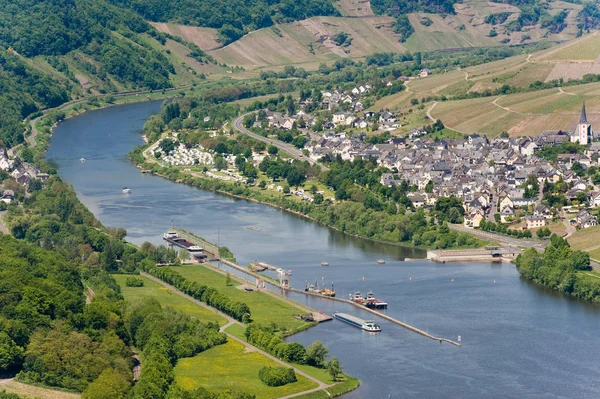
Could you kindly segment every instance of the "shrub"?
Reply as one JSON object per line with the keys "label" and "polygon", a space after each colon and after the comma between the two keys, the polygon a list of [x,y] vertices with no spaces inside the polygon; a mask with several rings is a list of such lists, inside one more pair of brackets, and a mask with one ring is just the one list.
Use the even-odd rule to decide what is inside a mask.
{"label": "shrub", "polygon": [[298,381],[296,375],[292,368],[280,367],[270,367],[264,366],[259,371],[259,377],[262,382],[269,386],[274,387],[281,386]]}
{"label": "shrub", "polygon": [[144,286],[144,282],[141,278],[131,277],[127,277],[125,282],[127,287],[142,287]]}

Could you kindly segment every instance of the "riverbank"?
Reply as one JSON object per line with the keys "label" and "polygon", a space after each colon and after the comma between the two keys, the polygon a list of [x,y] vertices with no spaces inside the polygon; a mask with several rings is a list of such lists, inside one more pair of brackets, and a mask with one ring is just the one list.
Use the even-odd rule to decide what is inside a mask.
{"label": "riverbank", "polygon": [[[218,179],[213,179],[199,172],[187,171],[183,168],[165,167],[151,157],[148,150],[156,146],[160,140],[154,143],[142,145],[132,150],[129,154],[129,158],[137,168],[175,182],[233,197],[269,206],[295,215],[355,238],[362,239],[373,242],[414,249],[423,251],[417,258],[426,258],[425,249],[437,249],[437,246],[415,245],[413,241],[401,240],[402,234],[397,230],[401,228],[405,231],[412,227],[395,225],[387,213],[368,210],[360,203],[345,201],[318,205],[307,201],[303,201],[298,197],[260,188],[256,185],[233,183]],[[350,228],[357,230],[364,230],[362,225],[358,222],[359,215],[363,218],[367,213],[375,218],[384,218],[378,226],[391,223],[394,231],[382,231],[369,236],[350,231]],[[470,234],[459,232],[451,232],[454,238],[461,236],[462,245],[453,245],[449,248],[458,249],[482,248],[490,243],[474,237]],[[431,225],[424,231],[437,233],[439,226]],[[398,238],[396,241],[382,238],[381,236]],[[415,222],[407,216],[406,225]],[[347,217],[352,213],[359,213],[354,217]],[[373,220],[365,220],[365,225]]]}

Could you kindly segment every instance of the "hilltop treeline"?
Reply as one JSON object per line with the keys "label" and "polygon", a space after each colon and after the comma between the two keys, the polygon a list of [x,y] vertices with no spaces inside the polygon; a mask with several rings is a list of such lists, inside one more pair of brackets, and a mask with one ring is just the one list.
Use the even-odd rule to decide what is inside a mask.
{"label": "hilltop treeline", "polygon": [[234,1],[222,0],[185,0],[174,2],[167,2],[159,0],[109,0],[114,4],[134,10],[148,20],[159,22],[174,22],[218,29],[222,40],[225,44],[236,40],[246,33],[250,31],[270,26],[276,23],[287,22],[304,19],[314,16],[340,15],[330,0],[271,0],[267,1],[261,0]]}
{"label": "hilltop treeline", "polygon": [[379,15],[386,14],[393,16],[397,16],[403,14],[419,12],[449,14],[455,14],[454,7],[454,3],[459,2],[455,0],[371,0],[371,7],[374,12]]}
{"label": "hilltop treeline", "polygon": [[566,240],[553,234],[550,243],[543,253],[539,253],[533,248],[528,249],[516,259],[517,268],[522,277],[549,288],[583,299],[595,302],[600,302],[600,279],[594,276],[587,275],[584,271],[591,270],[589,253],[581,251],[574,251]]}

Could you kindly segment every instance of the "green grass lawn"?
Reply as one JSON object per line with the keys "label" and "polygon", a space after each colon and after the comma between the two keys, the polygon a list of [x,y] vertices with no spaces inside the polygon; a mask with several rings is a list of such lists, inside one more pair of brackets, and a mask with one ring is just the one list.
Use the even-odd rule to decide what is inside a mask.
{"label": "green grass lawn", "polygon": [[245,302],[250,308],[253,320],[259,323],[269,323],[273,322],[280,326],[290,330],[303,326],[305,322],[294,318],[293,315],[305,312],[285,302],[279,300],[265,293],[256,291],[248,292],[235,287],[242,284],[237,281],[232,279],[232,286],[226,286],[225,281],[225,276],[204,266],[198,265],[189,265],[187,266],[175,267],[171,268],[190,281],[196,281],[216,289],[225,294],[233,300]]}
{"label": "green grass lawn", "polygon": [[575,232],[572,236],[567,239],[572,248],[578,250],[587,250],[596,246],[600,245],[598,238],[598,234],[600,231],[600,226],[596,226],[586,229],[582,229]]}
{"label": "green grass lawn", "polygon": [[237,324],[233,324],[226,329],[225,328],[225,332],[245,341],[246,341],[245,333],[246,329],[244,326]]}
{"label": "green grass lawn", "polygon": [[231,340],[225,344],[210,349],[191,358],[180,359],[175,368],[175,377],[177,384],[187,390],[195,389],[201,386],[211,391],[223,391],[227,390],[242,391],[262,399],[277,398],[315,388],[317,384],[298,374],[298,382],[279,387],[270,387],[259,380],[258,375],[259,369],[264,366],[278,367],[279,364],[256,352],[247,352],[244,346],[237,342]]}
{"label": "green grass lawn", "polygon": [[154,298],[163,306],[169,306],[190,316],[198,319],[203,322],[218,322],[220,326],[226,324],[226,319],[213,312],[198,305],[185,298],[170,291],[161,285],[141,276],[135,276],[144,280],[144,287],[125,287],[125,281],[128,275],[112,275],[120,286],[123,294],[126,300],[130,300]]}

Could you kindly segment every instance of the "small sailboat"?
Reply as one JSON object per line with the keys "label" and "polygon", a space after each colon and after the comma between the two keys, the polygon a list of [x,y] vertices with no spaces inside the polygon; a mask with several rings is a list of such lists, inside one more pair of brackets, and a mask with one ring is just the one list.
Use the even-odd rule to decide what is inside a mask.
{"label": "small sailboat", "polygon": [[124,187],[122,190],[123,193],[125,194],[129,194],[131,193],[131,189],[127,187]]}

